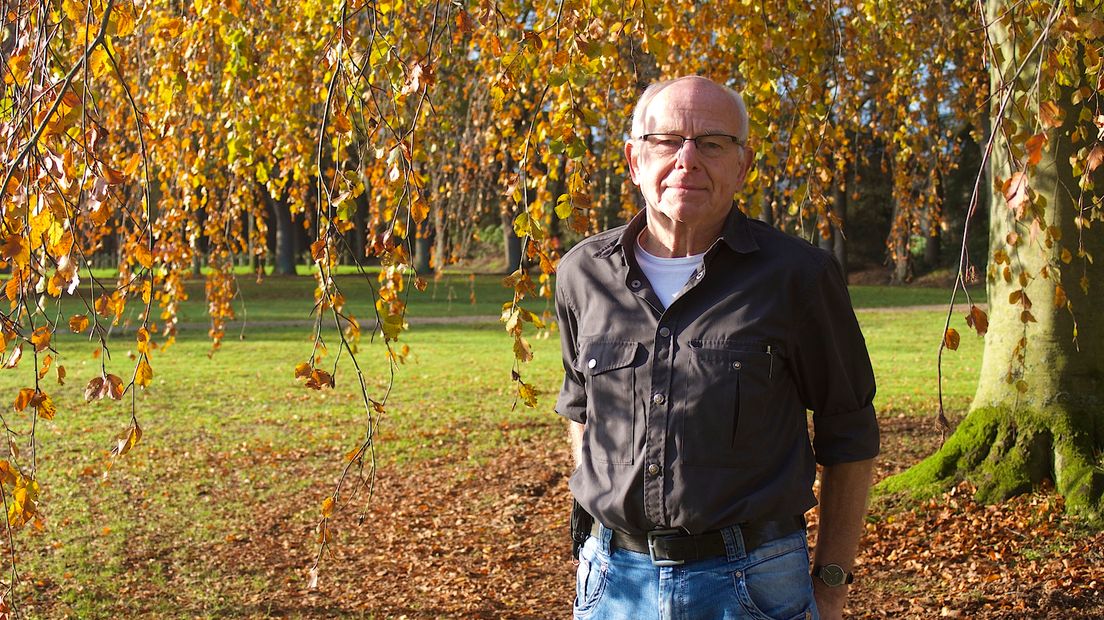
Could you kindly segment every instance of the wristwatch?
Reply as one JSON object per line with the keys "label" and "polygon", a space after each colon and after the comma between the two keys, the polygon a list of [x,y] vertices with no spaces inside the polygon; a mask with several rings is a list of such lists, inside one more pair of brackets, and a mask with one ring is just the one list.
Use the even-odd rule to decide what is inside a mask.
{"label": "wristwatch", "polygon": [[812,576],[820,579],[827,587],[837,587],[854,582],[854,574],[846,571],[838,565],[834,564],[813,566]]}

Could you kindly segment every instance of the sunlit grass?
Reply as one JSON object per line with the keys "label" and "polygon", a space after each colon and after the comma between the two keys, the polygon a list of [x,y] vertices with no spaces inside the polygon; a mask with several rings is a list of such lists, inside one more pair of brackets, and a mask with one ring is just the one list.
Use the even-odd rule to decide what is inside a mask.
{"label": "sunlit grass", "polygon": [[[293,367],[314,351],[307,326],[253,325],[239,341],[235,332],[212,357],[203,330],[185,330],[173,347],[153,353],[154,384],[134,395],[144,434],[141,444],[107,470],[115,435],[129,426],[130,400],[83,402],[83,385],[100,370],[92,345],[75,335],[60,335],[55,342],[67,371],[66,385],[58,385],[52,373],[41,381],[59,408],[55,420],[37,422],[38,478],[42,486],[44,529],[25,528],[16,534],[26,597],[51,602],[46,616],[102,617],[128,607],[119,586],[124,574],[143,583],[142,613],[167,616],[232,614],[239,603],[234,597],[259,587],[248,574],[227,574],[211,556],[240,538],[263,536],[253,518],[256,508],[270,502],[300,506],[284,519],[308,538],[322,498],[333,489],[347,453],[358,446],[366,431],[366,414],[352,366],[343,357],[333,390],[309,391],[293,378]],[[542,389],[539,408],[532,410],[515,403],[511,339],[494,320],[469,324],[417,324],[401,337],[412,353],[395,371],[395,381],[376,440],[378,460],[406,472],[431,458],[460,458],[476,466],[496,448],[522,435],[565,444],[562,421],[552,411],[562,374],[557,333],[541,339],[529,332],[536,359],[522,369],[526,380]],[[866,336],[879,384],[876,406],[882,415],[930,415],[935,411],[935,358],[945,314],[941,311],[862,309],[857,312]],[[947,406],[963,410],[973,392],[982,343],[959,326],[964,335],[960,351],[946,354],[945,383]],[[249,291],[259,307],[282,320],[300,300],[283,296],[309,294],[314,283],[306,279],[272,279]],[[365,334],[359,355],[370,397],[382,400],[391,377],[383,346]],[[111,339],[108,370],[128,379],[132,371],[133,333],[122,333]],[[29,357],[17,369],[0,372],[0,391],[10,395],[34,382]],[[29,416],[9,410],[5,415],[21,451],[20,464],[29,463]],[[476,278],[477,296],[504,298],[495,277]],[[446,286],[471,287],[471,281],[463,278],[437,288],[437,310],[449,315]],[[329,352],[321,367],[331,367],[338,343],[328,335]],[[173,604],[186,591],[192,604],[185,613]],[[428,307],[411,305],[413,317]],[[151,592],[164,595],[148,601]]]}

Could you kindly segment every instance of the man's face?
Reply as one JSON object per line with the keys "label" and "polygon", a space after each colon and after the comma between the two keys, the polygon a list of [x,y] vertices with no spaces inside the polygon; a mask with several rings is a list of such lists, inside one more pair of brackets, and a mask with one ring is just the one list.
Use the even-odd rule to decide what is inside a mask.
{"label": "man's face", "polygon": [[[693,141],[688,141],[674,154],[662,155],[634,135],[626,146],[631,178],[642,192],[649,211],[649,218],[668,219],[664,224],[697,228],[720,226],[731,208],[734,194],[742,187],[751,159],[747,147],[735,145],[719,156],[707,156]],[[647,106],[643,120],[643,134],[667,133],[693,137],[709,134],[737,135],[739,110],[729,93],[714,83],[703,79],[687,79],[673,84],[658,93]]]}

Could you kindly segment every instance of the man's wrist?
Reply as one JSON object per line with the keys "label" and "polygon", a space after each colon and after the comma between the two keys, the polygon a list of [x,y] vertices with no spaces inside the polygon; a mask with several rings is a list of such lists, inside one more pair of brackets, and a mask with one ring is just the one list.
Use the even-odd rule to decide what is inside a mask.
{"label": "man's wrist", "polygon": [[854,579],[854,574],[845,570],[839,564],[831,564],[818,565],[814,566],[811,574],[813,578],[820,581],[822,585],[832,588],[838,588],[853,583]]}

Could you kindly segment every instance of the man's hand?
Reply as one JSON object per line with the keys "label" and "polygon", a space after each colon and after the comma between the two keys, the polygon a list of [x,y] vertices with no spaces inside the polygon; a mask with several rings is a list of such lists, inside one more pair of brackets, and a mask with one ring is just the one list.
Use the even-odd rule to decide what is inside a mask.
{"label": "man's hand", "polygon": [[842,620],[848,592],[848,586],[829,587],[814,576],[814,596],[816,601],[818,613],[821,620]]}
{"label": "man's hand", "polygon": [[581,463],[582,442],[585,429],[585,425],[573,421],[569,421],[568,435],[576,468]]}

